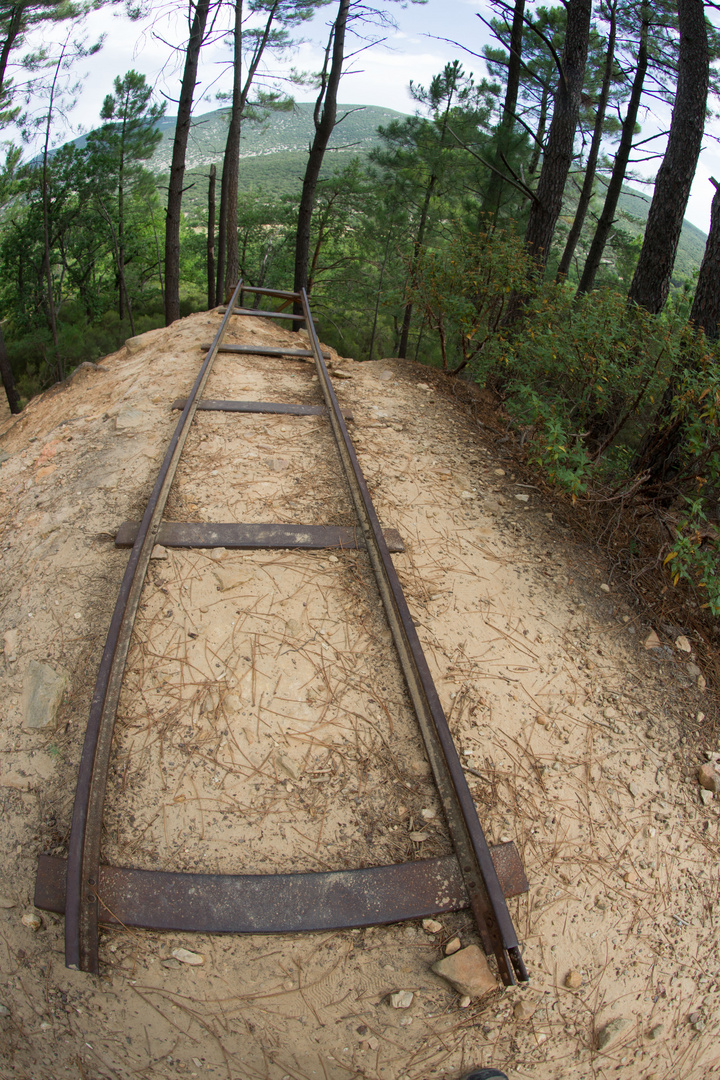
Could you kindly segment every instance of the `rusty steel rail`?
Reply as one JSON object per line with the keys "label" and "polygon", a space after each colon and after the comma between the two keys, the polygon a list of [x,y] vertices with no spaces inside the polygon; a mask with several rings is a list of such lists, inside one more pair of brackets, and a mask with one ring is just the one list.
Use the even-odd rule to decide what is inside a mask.
{"label": "rusty steel rail", "polygon": [[[306,295],[245,287],[239,282],[181,413],[141,523],[122,526],[115,543],[133,545],[113,614],[93,696],[78,776],[67,860],[40,855],[34,900],[36,906],[65,914],[65,956],[67,967],[98,972],[98,924],[101,904],[105,922],[127,926],[212,932],[292,932],[387,923],[471,907],[486,951],[495,954],[503,983],[510,984],[528,977],[505,898],[527,892],[527,882],[514,844],[487,845],[447,722],[389,553],[403,548],[394,531],[381,528],[326,367]],[[267,312],[236,307],[244,291],[300,303],[316,369],[326,404],[320,415],[328,415],[358,521],[351,546],[367,550],[446,818],[456,856],[346,871],[266,875],[229,875],[162,872],[100,865],[102,818],[118,702],[132,633],[153,545],[165,535],[178,546],[247,546],[322,547],[338,545],[337,528],[270,525],[163,523],[162,516],[187,436],[231,315],[266,317]],[[268,403],[245,403],[234,412],[263,411]],[[237,403],[206,401],[205,408],[226,407]]]}

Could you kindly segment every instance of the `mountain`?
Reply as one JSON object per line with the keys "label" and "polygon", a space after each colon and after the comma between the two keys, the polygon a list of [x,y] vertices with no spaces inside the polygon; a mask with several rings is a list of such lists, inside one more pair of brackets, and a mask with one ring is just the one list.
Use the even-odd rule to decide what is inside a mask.
{"label": "mountain", "polygon": [[[297,103],[290,112],[273,112],[263,123],[243,122],[239,184],[242,191],[261,190],[273,196],[292,194],[301,188],[309,146],[313,133],[313,103]],[[377,128],[403,116],[399,112],[379,107],[351,104],[338,106],[338,115],[345,117],[332,134],[324,168],[325,173],[345,164],[355,155],[365,156],[378,142]],[[219,181],[229,116],[228,109],[220,109],[195,117],[190,134],[186,163],[186,173],[188,185],[197,177],[198,196],[188,191],[188,203],[199,205],[204,201],[207,184],[199,182],[201,177],[206,178],[211,164],[217,164]],[[175,125],[175,117],[163,117],[158,125],[163,137],[149,165],[153,172],[162,175],[169,170]]]}

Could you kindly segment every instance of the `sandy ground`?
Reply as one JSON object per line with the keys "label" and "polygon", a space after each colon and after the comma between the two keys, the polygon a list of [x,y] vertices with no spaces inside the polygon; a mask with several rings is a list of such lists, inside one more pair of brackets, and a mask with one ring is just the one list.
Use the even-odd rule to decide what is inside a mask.
{"label": "sandy ground", "polygon": [[[719,834],[718,798],[702,804],[694,772],[710,746],[685,743],[685,721],[715,707],[698,682],[693,655],[668,639],[645,649],[649,632],[628,600],[605,584],[603,568],[560,527],[534,488],[513,475],[425,369],[404,361],[342,362],[337,396],[354,414],[351,431],[382,522],[401,531],[407,550],[394,558],[490,841],[516,840],[530,881],[530,894],[509,903],[532,978],[528,987],[498,991],[462,1009],[458,995],[430,969],[448,940],[477,941],[467,913],[444,917],[436,935],[414,924],[306,936],[216,937],[103,930],[99,979],[63,967],[63,920],[43,912],[38,931],[21,921],[31,911],[37,853],[65,853],[78,759],[97,667],[127,553],[112,544],[119,523],[139,519],[176,418],[170,403],[187,392],[219,315],[209,312],[149,334],[0,422],[0,542],[3,558],[0,634],[11,633],[0,663],[0,853],[0,1076],[32,1080],[187,1077],[409,1080],[458,1077],[471,1065],[496,1064],[512,1078],[692,1080],[720,1075]],[[375,599],[363,552],[171,552],[151,565],[122,695],[106,815],[105,859],[126,865],[229,872],[343,868],[443,854],[450,849],[424,757]],[[351,519],[348,493],[327,462],[330,440],[321,418],[199,413],[166,515],[175,520],[347,523]],[[205,396],[321,403],[312,366],[285,360],[219,357]],[[32,661],[45,662],[68,679],[54,729],[30,732],[24,725],[26,675]],[[268,321],[239,322],[229,339],[280,344],[291,337]],[[413,991],[410,1009],[392,1009],[387,996],[396,989]],[[203,956],[193,968],[172,956],[178,946]],[[626,1021],[602,1050],[597,1037],[616,1019]]]}

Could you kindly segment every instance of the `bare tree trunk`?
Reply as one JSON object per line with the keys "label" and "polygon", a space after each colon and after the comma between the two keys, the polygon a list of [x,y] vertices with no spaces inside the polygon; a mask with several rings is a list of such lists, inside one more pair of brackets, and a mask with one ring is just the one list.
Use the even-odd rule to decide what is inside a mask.
{"label": "bare tree trunk", "polygon": [[272,26],[280,6],[280,0],[275,0],[269,8],[262,36],[257,41],[248,68],[248,73],[243,87],[242,78],[242,0],[236,0],[235,14],[233,73],[233,95],[230,121],[223,163],[218,241],[217,297],[228,300],[240,276],[237,222],[240,147],[242,117],[253,80],[270,36]]}
{"label": "bare tree trunk", "polygon": [[170,173],[166,219],[165,252],[165,320],[167,326],[180,317],[179,288],[180,230],[182,197],[187,145],[191,122],[192,105],[197,76],[198,62],[211,0],[196,0],[187,49],[179,103]]}
{"label": "bare tree trunk", "polygon": [[[350,0],[339,0],[338,11],[328,43],[320,93],[316,101],[314,113],[315,133],[309,154],[298,212],[295,259],[294,290],[298,292],[307,288],[311,225],[317,184],[325,152],[337,119],[337,97],[343,62],[345,37]],[[302,315],[302,305],[296,302],[293,309],[296,314]],[[331,48],[332,57],[328,74],[327,66]]]}
{"label": "bare tree trunk", "polygon": [[607,106],[609,98],[613,71],[615,49],[617,18],[617,0],[612,0],[609,6],[610,26],[603,80],[597,104],[597,110],[591,145],[586,166],[584,179],[575,215],[557,271],[557,282],[566,277],[582,230],[592,195]]}
{"label": "bare tree trunk", "polygon": [[242,102],[242,28],[243,6],[242,0],[235,0],[235,17],[233,43],[233,79],[232,104],[222,169],[219,232],[219,243],[217,277],[217,299],[229,299],[228,292],[237,283],[238,275],[237,218],[237,202]]}
{"label": "bare tree trunk", "polygon": [[505,158],[510,147],[514,128],[521,71],[521,57],[525,4],[525,0],[515,0],[511,31],[506,92],[502,116],[496,135],[495,163],[497,171],[491,172],[488,188],[481,209],[482,214],[496,217],[500,207],[503,187],[503,178],[501,174]]}
{"label": "bare tree trunk", "polygon": [[[409,276],[410,284],[414,283],[425,234],[430,205],[437,178],[433,173],[429,180],[422,207],[417,235],[413,245],[413,252]],[[405,307],[397,355],[400,359],[406,357],[413,306],[412,302],[408,302]]]}
{"label": "bare tree trunk", "polygon": [[719,330],[720,306],[720,184],[712,177],[711,182],[715,188],[715,193],[712,201],[710,229],[699,274],[693,303],[689,318],[691,323],[698,329],[702,328],[707,339],[717,341],[720,336]]}
{"label": "bare tree trunk", "polygon": [[628,295],[628,303],[635,303],[652,313],[660,313],[666,301],[686,207],[700,152],[704,130],[709,80],[710,61],[707,29],[703,0],[678,0],[678,17],[680,37],[677,90],[666,151],[658,174],[639,259]]}
{"label": "bare tree trunk", "polygon": [[625,119],[622,126],[621,137],[603,207],[588,254],[578,288],[577,295],[581,295],[593,289],[595,279],[613,223],[625,176],[632,147],[643,87],[648,65],[648,47],[647,40],[651,13],[649,5],[645,4],[642,9],[640,43],[636,69]]}
{"label": "bare tree trunk", "polygon": [[544,85],[542,94],[538,126],[534,141],[533,152],[528,167],[528,175],[533,177],[537,169],[542,151],[546,128],[549,97],[549,88]]}
{"label": "bare tree trunk", "polygon": [[18,397],[11,365],[8,357],[1,325],[0,327],[0,374],[7,398],[9,407],[12,414],[17,414],[21,412],[20,402]]}
{"label": "bare tree trunk", "polygon": [[216,167],[213,163],[210,168],[208,192],[208,215],[207,238],[207,270],[208,306],[209,310],[216,306],[215,277],[215,199],[216,177]]}
{"label": "bare tree trunk", "polygon": [[556,92],[553,114],[535,199],[532,203],[524,242],[539,268],[543,269],[546,265],[558,217],[560,213],[566,180],[572,160],[575,134],[577,128],[588,46],[591,10],[591,0],[568,0],[566,33],[558,87]]}

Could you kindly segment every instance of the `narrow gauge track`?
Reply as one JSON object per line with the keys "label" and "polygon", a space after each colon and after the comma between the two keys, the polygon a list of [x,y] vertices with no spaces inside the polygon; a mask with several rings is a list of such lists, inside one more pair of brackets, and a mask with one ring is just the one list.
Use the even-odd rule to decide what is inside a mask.
{"label": "narrow gauge track", "polygon": [[[132,547],[109,630],[92,701],[78,777],[67,860],[40,855],[34,900],[37,907],[65,914],[66,966],[94,973],[99,971],[98,922],[148,928],[212,932],[257,933],[312,931],[388,923],[471,907],[486,952],[496,957],[501,978],[507,985],[528,978],[505,898],[528,890],[518,853],[510,842],[490,848],[480,825],[451,734],[389,552],[403,549],[398,536],[381,528],[328,373],[305,295],[243,286],[239,282],[187,399],[173,404],[182,411],[140,524],[122,526],[115,543]],[[204,874],[101,866],[101,834],[115,723],[129,649],[151,555],[157,542],[170,547],[199,548],[364,549],[367,553],[456,855],[352,870],[275,874]],[[328,420],[356,516],[356,527],[279,524],[182,523],[162,521],[167,502],[196,410],[219,410],[230,412],[273,412],[288,415],[320,415]],[[325,405],[204,400],[202,396],[218,352],[313,359]],[[281,309],[299,300],[311,349],[292,350],[222,344],[231,317],[298,318]],[[280,311],[240,308],[244,292],[282,300]]]}

